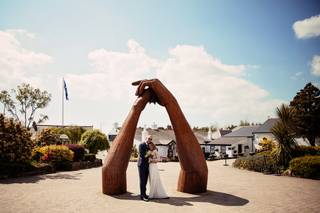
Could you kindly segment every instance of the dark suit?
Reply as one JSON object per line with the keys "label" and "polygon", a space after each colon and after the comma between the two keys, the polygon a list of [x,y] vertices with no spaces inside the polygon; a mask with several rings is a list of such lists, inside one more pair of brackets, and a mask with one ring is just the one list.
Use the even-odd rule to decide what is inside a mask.
{"label": "dark suit", "polygon": [[141,143],[139,146],[139,155],[138,164],[140,183],[140,196],[142,197],[146,197],[146,186],[148,178],[149,172],[149,163],[148,158],[145,157],[147,153],[148,149],[148,147],[146,143]]}

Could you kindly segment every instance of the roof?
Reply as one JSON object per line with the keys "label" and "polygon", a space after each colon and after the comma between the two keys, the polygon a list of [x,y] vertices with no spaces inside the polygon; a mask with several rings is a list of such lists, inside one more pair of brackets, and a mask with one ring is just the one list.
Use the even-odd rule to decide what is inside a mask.
{"label": "roof", "polygon": [[37,127],[43,127],[47,128],[54,127],[62,127],[66,128],[73,127],[90,128],[93,128],[93,125],[65,125],[55,124],[57,125],[49,124],[37,124]]}
{"label": "roof", "polygon": [[207,137],[207,132],[205,131],[193,131],[194,134],[196,138],[200,144],[204,143],[205,141],[209,141]]}
{"label": "roof", "polygon": [[255,130],[260,126],[258,125],[254,126],[244,126],[228,134],[224,135],[224,137],[253,137],[253,134],[254,130]]}
{"label": "roof", "polygon": [[216,139],[209,143],[209,144],[214,145],[231,145],[241,143],[247,143],[247,139],[242,137],[223,137]]}
{"label": "roof", "polygon": [[219,130],[221,135],[222,136],[223,136],[232,132],[231,130],[227,130],[221,129]]}
{"label": "roof", "polygon": [[266,120],[263,124],[252,132],[256,133],[271,133],[271,130],[274,125],[279,121],[279,118],[271,118],[267,120]]}
{"label": "roof", "polygon": [[[176,139],[176,138],[173,130],[167,129],[155,129],[147,128],[148,134],[152,135],[154,145],[167,145],[171,142],[174,141],[175,143]],[[205,131],[193,131],[194,134],[197,140],[200,144],[204,144],[206,140],[208,142],[211,141],[207,139],[207,132]],[[135,134],[135,138],[133,138],[137,141],[143,141],[142,138],[142,134],[143,128],[137,128]]]}
{"label": "roof", "polygon": [[[152,140],[155,145],[167,145],[172,141],[176,141],[175,135],[173,130],[169,130],[153,129],[147,129],[148,133],[148,134],[152,135]],[[143,128],[137,128],[135,134],[135,140],[140,141],[140,142],[143,141],[142,138],[142,134]]]}

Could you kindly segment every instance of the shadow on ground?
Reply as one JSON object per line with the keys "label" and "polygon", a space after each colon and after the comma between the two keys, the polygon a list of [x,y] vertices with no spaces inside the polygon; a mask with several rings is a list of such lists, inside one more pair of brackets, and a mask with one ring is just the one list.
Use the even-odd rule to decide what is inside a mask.
{"label": "shadow on ground", "polygon": [[81,172],[78,172],[73,174],[61,173],[55,173],[51,174],[43,175],[32,176],[15,178],[5,179],[0,180],[0,184],[6,184],[25,183],[36,183],[42,180],[51,179],[66,179],[75,180],[79,180],[82,174]]}
{"label": "shadow on ground", "polygon": [[[241,206],[246,205],[249,201],[249,200],[233,195],[225,193],[212,191],[208,190],[207,192],[199,194],[194,195],[194,197],[171,197],[168,199],[153,199],[148,202],[153,202],[167,204],[177,206],[193,206],[193,204],[191,203],[197,202],[201,202],[208,203],[225,206]],[[122,195],[114,196],[114,198],[124,200],[140,200],[140,196],[139,195],[128,192],[128,193]]]}

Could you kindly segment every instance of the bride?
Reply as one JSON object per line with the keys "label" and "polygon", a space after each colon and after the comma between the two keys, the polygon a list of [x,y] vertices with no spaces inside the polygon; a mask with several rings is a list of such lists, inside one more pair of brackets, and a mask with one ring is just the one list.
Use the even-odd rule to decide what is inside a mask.
{"label": "bride", "polygon": [[160,176],[157,165],[157,163],[159,160],[159,158],[157,150],[155,145],[151,142],[148,145],[149,151],[148,152],[149,160],[149,179],[150,187],[149,198],[169,198],[165,190],[161,181]]}

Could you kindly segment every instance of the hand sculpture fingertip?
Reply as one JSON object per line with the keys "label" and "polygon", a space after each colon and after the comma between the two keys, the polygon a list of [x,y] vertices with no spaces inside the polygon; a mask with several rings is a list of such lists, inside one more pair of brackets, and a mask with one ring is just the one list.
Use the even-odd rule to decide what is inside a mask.
{"label": "hand sculpture fingertip", "polygon": [[132,85],[135,86],[139,85],[142,80],[140,80],[132,82]]}

